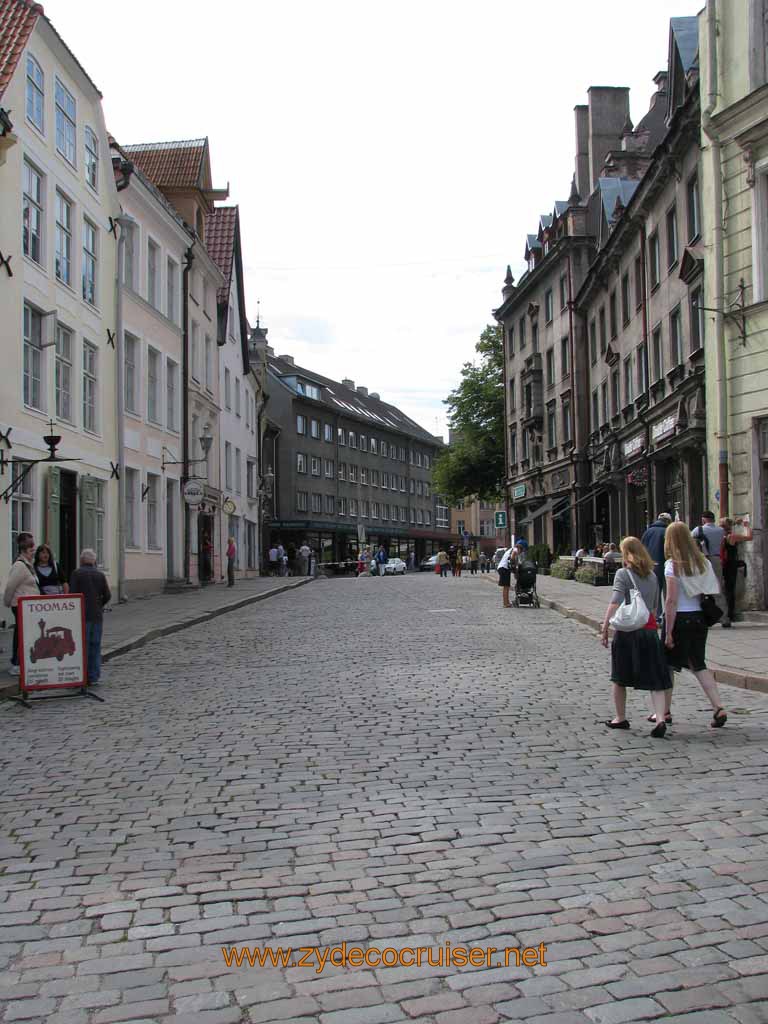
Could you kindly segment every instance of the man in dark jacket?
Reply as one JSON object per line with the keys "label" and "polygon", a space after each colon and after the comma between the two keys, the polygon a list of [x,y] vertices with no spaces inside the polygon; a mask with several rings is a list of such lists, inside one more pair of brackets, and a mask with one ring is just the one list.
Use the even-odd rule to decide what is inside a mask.
{"label": "man in dark jacket", "polygon": [[644,533],[641,540],[654,562],[654,570],[659,583],[659,605],[656,611],[657,619],[661,615],[663,608],[662,600],[665,593],[665,584],[664,567],[665,559],[664,552],[665,532],[672,519],[670,513],[664,512],[658,515],[656,521],[649,526]]}
{"label": "man in dark jacket", "polygon": [[94,550],[87,548],[80,553],[80,568],[73,572],[70,583],[70,593],[82,594],[84,599],[86,634],[87,677],[89,684],[99,684],[101,672],[101,647],[103,624],[103,608],[111,599],[111,593],[104,573],[97,568],[97,557]]}

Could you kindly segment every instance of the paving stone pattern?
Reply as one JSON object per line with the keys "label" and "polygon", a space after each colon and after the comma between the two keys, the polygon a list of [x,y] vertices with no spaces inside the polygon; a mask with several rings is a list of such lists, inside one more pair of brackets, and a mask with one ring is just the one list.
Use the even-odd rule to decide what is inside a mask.
{"label": "paving stone pattern", "polygon": [[[404,578],[320,581],[155,642],[106,665],[103,705],[67,698],[26,710],[5,704],[1,712],[3,785],[0,797],[0,1012],[3,1021],[91,1024],[177,1021],[186,1024],[393,1024],[406,1021],[422,1024],[608,1024],[659,1019],[692,1024],[750,1024],[768,1020],[768,697],[747,691],[726,691],[731,718],[723,731],[709,731],[705,701],[691,676],[680,680],[669,738],[651,741],[642,700],[630,700],[631,732],[613,733],[599,724],[610,712],[607,655],[590,630],[549,610],[503,611],[498,590],[477,579],[415,574]],[[330,946],[344,942],[362,947],[547,945],[547,966],[431,967],[225,967],[221,945]]]}

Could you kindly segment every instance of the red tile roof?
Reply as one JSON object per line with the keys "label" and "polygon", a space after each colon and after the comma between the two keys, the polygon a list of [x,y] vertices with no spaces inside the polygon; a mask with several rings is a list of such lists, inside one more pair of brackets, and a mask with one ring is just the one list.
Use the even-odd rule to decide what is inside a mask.
{"label": "red tile roof", "polygon": [[217,293],[217,301],[224,304],[228,303],[234,264],[234,251],[239,213],[237,206],[216,207],[206,219],[205,228],[205,247],[212,259],[221,270],[225,278],[225,285],[220,288]]}
{"label": "red tile roof", "polygon": [[16,69],[24,49],[34,28],[38,17],[44,14],[43,7],[36,3],[31,3],[26,0],[0,0],[0,96],[1,98]]}
{"label": "red tile roof", "polygon": [[122,147],[126,154],[153,184],[159,188],[205,188],[206,184],[203,180],[206,154],[208,143],[207,138],[190,140],[128,145]]}

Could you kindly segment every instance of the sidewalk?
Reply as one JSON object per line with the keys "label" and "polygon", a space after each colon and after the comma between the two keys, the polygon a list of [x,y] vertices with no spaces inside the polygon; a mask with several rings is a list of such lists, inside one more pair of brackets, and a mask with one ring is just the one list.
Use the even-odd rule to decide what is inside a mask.
{"label": "sidewalk", "polygon": [[[159,637],[185,629],[223,614],[301,586],[311,581],[311,577],[257,577],[238,581],[233,589],[223,584],[214,584],[185,593],[159,594],[131,600],[123,604],[109,604],[105,610],[102,658],[104,662],[141,646]],[[12,631],[0,631],[0,697],[18,692],[18,679],[7,673],[10,655]],[[6,608],[7,620],[12,618]]]}
{"label": "sidewalk", "polygon": [[[742,621],[727,631],[717,624],[709,632],[707,647],[707,661],[719,682],[768,694],[768,622]],[[601,628],[611,591],[609,587],[596,587],[546,576],[537,576],[537,588],[542,604],[597,630]],[[487,578],[495,584],[497,580],[495,574]]]}

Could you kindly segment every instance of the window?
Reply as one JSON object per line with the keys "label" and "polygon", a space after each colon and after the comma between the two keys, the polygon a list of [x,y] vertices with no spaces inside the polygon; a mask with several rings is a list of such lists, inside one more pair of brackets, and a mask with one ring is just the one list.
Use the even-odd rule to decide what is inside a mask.
{"label": "window", "polygon": [[85,127],[85,174],[87,183],[96,191],[98,188],[98,180],[99,150],[98,139],[94,131],[89,127]]}
{"label": "window", "polygon": [[400,476],[399,481],[399,486],[402,493],[406,492],[407,481],[405,476]]}
{"label": "window", "polygon": [[596,321],[592,319],[589,325],[590,360],[593,366],[597,361],[597,330]]}
{"label": "window", "polygon": [[612,371],[611,378],[612,400],[612,407],[614,416],[620,412],[621,406],[620,379],[620,374],[618,368],[617,368]]}
{"label": "window", "polygon": [[404,462],[406,461],[406,449],[404,446],[400,446],[398,450],[399,457],[399,461]]}
{"label": "window", "polygon": [[600,387],[601,405],[601,421],[603,424],[607,424],[609,420],[608,384],[607,380],[603,380]]}
{"label": "window", "polygon": [[333,479],[335,475],[335,467],[334,460],[325,458],[324,461],[324,476],[329,479]]}
{"label": "window", "polygon": [[700,215],[700,203],[698,178],[695,173],[688,181],[686,189],[687,205],[687,214],[688,236],[689,242],[693,242],[700,234],[700,228],[701,224]]}
{"label": "window", "polygon": [[554,348],[549,348],[546,353],[546,379],[548,387],[553,387],[555,383],[555,357]]}
{"label": "window", "polygon": [[58,279],[67,286],[71,285],[72,228],[72,205],[57,189],[56,196],[55,258],[55,274]]}
{"label": "window", "polygon": [[235,381],[234,397],[235,399],[235,413],[236,417],[241,417],[241,384],[240,379],[236,376]]}
{"label": "window", "polygon": [[382,471],[381,476],[381,485],[382,489],[388,489],[389,485],[389,477],[388,472]]}
{"label": "window", "polygon": [[75,166],[76,160],[76,110],[75,101],[73,97],[57,78],[55,82],[56,144],[57,150],[71,165]]}
{"label": "window", "polygon": [[211,337],[206,334],[205,339],[205,382],[206,390],[212,393],[213,387],[213,349]]}
{"label": "window", "polygon": [[690,299],[691,345],[691,353],[695,352],[702,348],[704,343],[704,316],[702,287],[698,286],[691,292]]}
{"label": "window", "polygon": [[593,432],[598,430],[599,426],[599,398],[597,388],[592,393],[592,401],[591,406],[592,410],[591,417],[591,431]]}
{"label": "window", "polygon": [[156,550],[160,549],[159,536],[159,502],[160,480],[157,475],[147,473],[146,507],[147,523],[147,549]]}
{"label": "window", "polygon": [[337,511],[339,516],[347,516],[347,500],[344,496],[337,499]]}
{"label": "window", "polygon": [[514,326],[510,325],[507,329],[508,352],[510,356],[514,355],[515,350],[514,343]]}
{"label": "window", "polygon": [[135,276],[135,227],[132,225],[121,225],[121,230],[124,234],[125,240],[123,250],[124,254],[123,263],[123,283],[132,290],[136,289]]}
{"label": "window", "polygon": [[42,340],[42,318],[39,312],[25,304],[23,315],[23,396],[24,404],[36,410],[43,410],[43,383],[42,376],[43,368],[41,344]]}
{"label": "window", "polygon": [[625,404],[629,405],[633,400],[632,358],[630,356],[624,360],[623,366],[624,368],[624,382]]}
{"label": "window", "polygon": [[343,428],[339,427],[337,430],[337,440],[339,446],[346,446],[346,433]]}
{"label": "window", "polygon": [[346,464],[342,462],[339,462],[338,467],[338,480],[342,481],[346,480]]}
{"label": "window", "polygon": [[548,289],[545,294],[545,323],[550,324],[553,319],[553,294],[551,289]]}
{"label": "window", "polygon": [[571,426],[570,403],[570,399],[564,399],[562,403],[562,431],[563,443],[567,444],[571,442]]}
{"label": "window", "polygon": [[159,285],[159,263],[160,255],[158,246],[150,239],[148,243],[147,266],[147,299],[150,305],[159,309],[160,290]]}
{"label": "window", "polygon": [[323,425],[324,441],[329,443],[333,443],[334,437],[333,425],[326,423]]}
{"label": "window", "polygon": [[637,373],[637,395],[643,395],[648,389],[648,354],[647,345],[644,343],[637,347],[636,361]]}
{"label": "window", "polygon": [[200,378],[200,371],[199,367],[200,359],[199,325],[193,319],[191,329],[191,357],[190,361],[191,365],[191,375],[193,379],[199,382]]}
{"label": "window", "polygon": [[368,470],[364,465],[360,470],[360,484],[368,486]]}
{"label": "window", "polygon": [[556,405],[552,401],[547,407],[547,445],[549,449],[555,448],[557,444],[556,411]]}
{"label": "window", "polygon": [[561,339],[561,343],[560,347],[561,351],[561,372],[562,378],[567,378],[570,372],[569,365],[569,337],[566,336]]}
{"label": "window", "polygon": [[311,475],[318,477],[321,475],[321,461],[319,457],[312,456],[310,462],[311,471]]}
{"label": "window", "polygon": [[105,561],[104,542],[105,500],[105,483],[90,477],[81,477],[81,546],[92,548],[96,553],[98,565],[103,566]]}
{"label": "window", "polygon": [[235,447],[234,472],[234,488],[236,493],[240,494],[242,490],[242,455],[240,447]]}
{"label": "window", "polygon": [[304,474],[307,472],[307,457],[305,453],[297,452],[296,455],[296,469],[297,473]]}
{"label": "window", "polygon": [[138,526],[137,506],[139,495],[139,475],[136,469],[125,468],[125,500],[126,504],[125,515],[126,546],[137,549],[140,545]]}
{"label": "window", "polygon": [[335,499],[333,495],[325,494],[325,511],[326,515],[333,515],[335,511]]}
{"label": "window", "polygon": [[660,245],[658,232],[654,232],[649,239],[649,252],[650,282],[651,290],[654,290],[659,285],[660,279]]}
{"label": "window", "polygon": [[666,218],[667,258],[667,264],[670,269],[675,265],[678,259],[678,243],[677,216],[676,205],[674,205],[667,211]]}
{"label": "window", "polygon": [[177,323],[176,302],[177,282],[178,268],[176,262],[169,258],[167,259],[166,280],[166,315],[173,323]]}
{"label": "window", "polygon": [[225,366],[224,379],[224,393],[225,407],[227,410],[231,410],[231,373],[229,368]]}
{"label": "window", "polygon": [[362,499],[360,505],[361,503],[361,518],[369,518],[369,503],[368,499]]}
{"label": "window", "polygon": [[369,442],[370,446],[370,452],[373,454],[377,454],[377,438],[371,437]]}
{"label": "window", "polygon": [[448,507],[441,504],[437,504],[435,509],[436,517],[435,525],[438,527],[446,527],[449,525],[448,520]]}
{"label": "window", "polygon": [[378,502],[374,501],[371,504],[371,518],[376,519],[380,518],[380,506]]}
{"label": "window", "polygon": [[388,443],[383,439],[380,443],[380,453],[383,458],[386,458],[388,454]]}
{"label": "window", "polygon": [[224,458],[225,466],[225,486],[228,490],[232,489],[233,474],[232,471],[232,447],[230,442],[226,441],[225,444]]}
{"label": "window", "polygon": [[307,422],[306,417],[300,414],[297,414],[296,419],[296,428],[297,434],[302,435],[306,435],[307,431]]}
{"label": "window", "polygon": [[296,491],[296,505],[297,511],[301,511],[305,512],[308,511],[308,492],[304,491]]}
{"label": "window", "polygon": [[635,297],[636,311],[642,307],[644,294],[643,281],[643,266],[642,257],[638,256],[635,260],[634,268],[635,280]]}
{"label": "window", "polygon": [[357,449],[357,440],[356,433],[352,431],[349,431],[348,439],[349,447],[353,449]]}
{"label": "window", "polygon": [[599,311],[599,324],[600,350],[601,354],[605,354],[607,347],[606,318],[605,312],[605,308],[601,307]]}
{"label": "window", "polygon": [[565,274],[560,276],[559,283],[559,294],[561,311],[567,309],[567,278]]}
{"label": "window", "polygon": [[22,222],[23,228],[23,254],[39,264],[43,263],[43,197],[42,176],[32,165],[24,161],[23,180],[24,180]]}
{"label": "window", "polygon": [[124,360],[125,364],[124,385],[124,398],[126,411],[138,415],[138,372],[139,344],[138,339],[125,331],[124,340]]}
{"label": "window", "polygon": [[509,390],[510,412],[516,412],[516,383],[515,378],[511,378],[509,382]]}
{"label": "window", "polygon": [[390,505],[386,503],[381,505],[381,520],[388,521],[390,517]]}
{"label": "window", "polygon": [[611,339],[615,339],[618,334],[617,296],[616,290],[610,292],[609,301],[609,319],[610,335]]}
{"label": "window", "polygon": [[147,353],[147,418],[154,423],[160,423],[160,353],[149,346]]}
{"label": "window", "polygon": [[408,507],[404,506],[400,506],[400,521],[403,523],[407,522],[408,518]]}
{"label": "window", "polygon": [[350,464],[348,471],[348,478],[350,483],[358,483],[358,467],[354,464]]}
{"label": "window", "polygon": [[424,524],[427,526],[431,526],[432,520],[431,510],[424,510]]}
{"label": "window", "polygon": [[526,336],[526,320],[524,316],[520,318],[518,327],[520,343],[520,348],[521,350],[525,348],[527,343]]}
{"label": "window", "polygon": [[652,367],[653,381],[655,382],[661,379],[663,372],[662,339],[662,332],[660,324],[652,331]]}
{"label": "window", "polygon": [[539,350],[539,335],[538,322],[534,321],[532,324],[531,335],[532,351],[536,354]]}
{"label": "window", "polygon": [[522,430],[522,442],[521,447],[522,461],[528,461],[530,456],[530,436],[528,430]]}
{"label": "window", "polygon": [[56,417],[61,420],[72,421],[72,332],[60,324],[56,327],[55,350],[56,355],[55,372],[55,387]]}
{"label": "window", "polygon": [[678,306],[670,315],[670,355],[671,365],[673,368],[682,364],[683,360],[683,352],[681,326],[681,318],[680,309]]}
{"label": "window", "polygon": [[622,317],[622,322],[625,327],[629,323],[631,314],[630,313],[631,302],[629,274],[625,273],[622,277],[621,282],[621,295]]}
{"label": "window", "polygon": [[349,501],[349,513],[350,517],[356,517],[358,513],[358,503],[356,498],[350,498]]}
{"label": "window", "polygon": [[26,117],[41,133],[44,129],[44,76],[40,67],[34,58],[27,56],[26,83]]}
{"label": "window", "polygon": [[83,414],[83,429],[93,433],[98,432],[98,350],[90,343],[84,340],[83,347],[83,392],[82,396]]}
{"label": "window", "polygon": [[311,419],[310,424],[310,429],[311,437],[316,439],[320,439],[320,422],[315,419]]}
{"label": "window", "polygon": [[516,428],[510,428],[510,453],[509,457],[511,466],[515,466],[518,460],[517,457],[517,435]]}
{"label": "window", "polygon": [[409,488],[409,492],[411,495],[415,495],[415,481],[414,479],[410,479],[408,483]]}
{"label": "window", "polygon": [[360,434],[359,437],[359,449],[364,452],[368,451],[367,440],[366,435]]}
{"label": "window", "polygon": [[97,243],[97,229],[88,219],[84,219],[83,226],[83,257],[82,280],[82,295],[84,300],[92,305],[96,305],[97,283],[97,262],[98,258]]}
{"label": "window", "polygon": [[166,368],[166,387],[167,409],[167,428],[174,431],[177,430],[177,413],[176,415],[178,387],[179,368],[177,363],[169,359]]}

